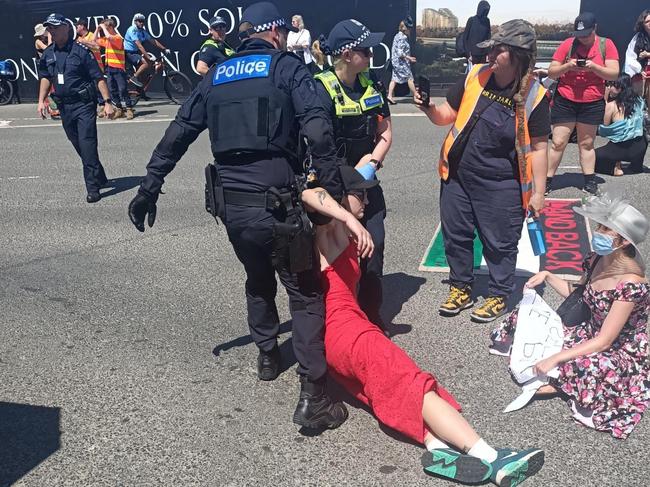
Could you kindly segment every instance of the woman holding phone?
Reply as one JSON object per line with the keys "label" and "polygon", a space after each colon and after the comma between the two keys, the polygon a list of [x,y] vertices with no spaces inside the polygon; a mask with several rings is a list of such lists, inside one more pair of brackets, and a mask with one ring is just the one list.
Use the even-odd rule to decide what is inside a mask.
{"label": "woman holding phone", "polygon": [[445,250],[450,269],[450,293],[438,310],[442,316],[454,316],[475,304],[472,295],[474,242],[475,229],[483,245],[483,255],[488,265],[489,277],[488,297],[470,316],[476,322],[490,322],[507,312],[506,298],[513,293],[517,248],[525,216],[529,211],[536,216],[544,205],[545,179],[547,168],[547,142],[550,131],[548,99],[546,93],[534,74],[536,37],[533,25],[523,20],[517,19],[504,23],[490,40],[479,43],[479,47],[489,48],[488,63],[473,66],[468,75],[449,90],[446,102],[437,106],[425,106],[419,92],[414,101],[435,125],[454,124],[443,144],[439,163],[441,223]]}

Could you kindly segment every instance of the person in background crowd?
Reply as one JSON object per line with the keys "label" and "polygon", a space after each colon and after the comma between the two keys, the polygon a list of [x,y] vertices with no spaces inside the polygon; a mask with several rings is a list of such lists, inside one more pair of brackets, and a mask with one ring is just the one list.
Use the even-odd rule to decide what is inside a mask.
{"label": "person in background crowd", "polygon": [[478,3],[476,15],[468,18],[463,35],[463,44],[467,50],[466,55],[468,62],[468,70],[473,64],[485,63],[487,55],[490,50],[478,47],[478,44],[489,39],[491,35],[491,25],[488,15],[490,11],[490,4],[486,0],[482,0]]}
{"label": "person in background crowd", "polygon": [[650,86],[646,83],[646,79],[650,76],[650,65],[648,61],[650,58],[650,9],[643,10],[637,20],[634,29],[635,33],[627,47],[625,58],[624,72],[632,77],[632,82],[638,93],[645,98],[647,104],[650,105]]}
{"label": "person in background crowd", "polygon": [[391,49],[392,76],[389,85],[387,99],[388,103],[395,104],[394,97],[394,91],[397,84],[402,84],[407,83],[412,97],[415,95],[415,88],[411,68],[411,64],[416,62],[416,58],[410,55],[410,49],[409,40],[410,30],[413,26],[412,20],[408,19],[400,22],[397,34],[394,37]]}
{"label": "person in background crowd", "polygon": [[159,41],[151,36],[145,27],[145,15],[138,13],[133,16],[133,24],[128,28],[124,38],[124,46],[126,58],[133,67],[136,72],[130,81],[135,85],[141,88],[143,87],[141,80],[142,75],[146,72],[152,69],[153,65],[144,46],[144,42],[150,42],[167,55],[171,52]]}
{"label": "person in background crowd", "polygon": [[35,47],[36,55],[36,59],[39,60],[42,56],[43,52],[51,43],[51,38],[44,25],[40,23],[35,25],[34,30]]}
{"label": "person in background crowd", "polygon": [[213,65],[217,63],[225,60],[236,53],[225,41],[227,28],[226,20],[219,16],[215,16],[208,21],[210,26],[209,31],[210,38],[205,41],[200,48],[196,70],[203,77]]}
{"label": "person in background crowd", "polygon": [[[88,31],[88,24],[86,20],[80,19],[75,24],[77,36],[76,41],[88,48],[92,53],[98,64],[100,69],[104,74],[104,64],[102,59],[100,46],[95,42],[95,33]],[[104,118],[104,102],[100,92],[98,90],[98,118]]]}
{"label": "person in background crowd", "polygon": [[307,65],[308,68],[312,75],[315,75],[329,68],[326,55],[322,51],[319,40],[314,40],[311,46],[311,51],[313,62]]}
{"label": "person in background crowd", "polygon": [[[42,23],[40,23],[35,25],[34,32],[36,60],[39,61],[42,57],[44,51],[52,42],[50,33],[45,28]],[[47,113],[49,113],[50,117],[54,119],[60,117],[60,112],[55,102],[48,96],[45,99],[44,103]],[[52,86],[50,89],[50,94],[54,91]]]}
{"label": "person in background crowd", "polygon": [[536,47],[536,36],[533,25],[518,18],[501,25],[491,40],[480,43],[479,47],[489,49],[489,64],[474,65],[466,77],[448,90],[446,103],[436,106],[423,106],[420,94],[416,94],[415,101],[435,125],[453,125],[442,146],[439,165],[440,185],[440,213],[445,252],[450,268],[450,293],[438,310],[442,316],[453,316],[474,305],[472,295],[475,229],[483,245],[483,254],[489,270],[488,296],[484,303],[470,314],[473,321],[490,322],[507,312],[506,299],[513,293],[518,244],[527,211],[537,216],[544,206],[545,179],[547,167],[547,143],[550,130],[548,97],[534,74]]}
{"label": "person in background crowd", "polygon": [[643,172],[643,162],[647,147],[647,143],[643,132],[644,110],[644,99],[633,89],[630,76],[623,73],[616,82],[608,82],[605,93],[606,104],[604,122],[599,128],[598,132],[600,136],[608,138],[609,142],[604,146],[596,149],[596,158],[595,169],[598,173],[618,176],[622,176],[624,172],[621,166],[621,161],[627,161],[632,162],[626,172],[633,173]]}
{"label": "person in background crowd", "polygon": [[53,97],[59,106],[63,127],[67,136],[82,160],[84,176],[87,192],[86,201],[92,204],[102,199],[99,191],[108,181],[103,166],[99,160],[96,121],[96,101],[95,84],[104,98],[106,115],[110,116],[113,111],[108,88],[96,61],[87,47],[73,41],[70,21],[62,15],[54,13],[49,15],[43,24],[51,34],[53,42],[44,52],[38,66],[40,79],[38,112],[41,117],[45,118],[45,100],[52,85],[54,88]]}
{"label": "person in background crowd", "polygon": [[[625,439],[633,430],[650,404],[650,357],[647,329],[650,306],[650,285],[645,275],[645,266],[638,247],[646,238],[650,224],[645,216],[625,200],[605,194],[599,198],[591,197],[584,205],[573,210],[597,223],[591,245],[595,252],[589,255],[583,263],[585,273],[593,269],[582,298],[592,313],[586,321],[574,327],[564,327],[564,349],[536,364],[535,373],[544,376],[557,366],[560,374],[557,379],[549,377],[550,383],[538,390],[538,395],[559,394],[569,403],[575,421],[599,431],[609,431],[615,438]],[[513,312],[503,324],[492,332],[492,352],[501,355],[509,355],[517,323],[517,313]],[[572,284],[547,271],[542,271],[529,279],[525,287],[534,288],[546,282],[565,299],[572,290]]]}
{"label": "person in background crowd", "polygon": [[[326,39],[321,38],[321,46],[333,59],[333,68],[316,75],[318,93],[324,106],[328,106],[333,124],[338,153],[347,165],[354,166],[363,159],[375,170],[381,169],[392,143],[392,125],[389,108],[385,101],[385,91],[372,72],[368,71],[373,47],[378,46],[385,33],[372,33],[361,23],[353,19],[337,22]],[[383,296],[382,281],[384,261],[386,205],[382,188],[378,185],[368,191],[368,204],[362,222],[372,236],[376,250],[371,257],[362,259],[361,263],[362,273],[359,290],[359,301],[362,308],[372,322],[384,330],[384,325],[380,312]]]}
{"label": "person in background crowd", "polygon": [[125,60],[124,41],[122,37],[115,29],[115,21],[109,18],[100,23],[96,35],[96,42],[105,49],[109,89],[110,89],[113,102],[117,108],[113,117],[115,119],[122,117],[125,112],[127,120],[134,119],[134,113],[132,101],[128,92]]}
{"label": "person in background crowd", "polygon": [[312,42],[310,31],[305,28],[303,17],[300,15],[294,15],[292,18],[292,26],[296,29],[298,29],[297,32],[290,32],[287,41],[287,50],[297,55],[306,65],[310,65],[313,61],[310,51],[310,49]]}
{"label": "person in background crowd", "polygon": [[619,75],[618,54],[613,41],[596,35],[596,18],[592,12],[583,12],[575,20],[572,36],[561,43],[554,55],[549,70],[549,77],[559,80],[551,110],[552,142],[549,153],[549,161],[546,186],[547,194],[552,190],[552,179],[558,168],[572,133],[576,129],[580,159],[584,180],[582,191],[594,195],[599,193],[598,186],[595,180],[595,157],[594,142],[598,127],[602,123],[605,109],[604,93],[606,80],[615,81]]}
{"label": "person in background crowd", "polygon": [[357,301],[357,286],[360,276],[359,258],[374,250],[372,241],[357,219],[363,217],[367,191],[378,184],[378,180],[367,180],[351,166],[342,166],[341,171],[345,194],[340,205],[322,188],[304,190],[301,197],[308,210],[317,212],[328,221],[316,226],[316,247],[318,254],[326,308],[325,337],[326,359],[330,373],[349,393],[369,407],[379,421],[427,448],[422,457],[422,464],[427,472],[462,483],[479,483],[490,479],[498,485],[507,486],[515,485],[536,473],[544,463],[544,452],[538,449],[519,451],[508,449],[495,450],[480,437],[459,412],[460,407],[451,394],[429,373],[422,371],[405,352],[387,338],[364,314]]}
{"label": "person in background crowd", "polygon": [[[289,296],[294,354],[298,362],[301,390],[292,421],[306,428],[338,428],[348,417],[347,409],[342,403],[332,401],[326,390],[326,364],[323,340],[324,314],[322,294],[316,266],[306,262],[313,254],[310,235],[302,224],[301,207],[297,205],[296,176],[304,171],[298,152],[298,132],[308,140],[315,171],[320,184],[339,197],[342,192],[330,120],[316,93],[315,81],[301,61],[286,52],[287,31],[292,30],[272,2],[257,2],[244,9],[239,27],[239,37],[242,41],[235,57],[212,68],[182,106],[154,151],[137,194],[129,205],[129,217],[139,231],[144,232],[146,217],[149,227],[155,223],[156,205],[165,178],[201,132],[208,128],[215,165],[209,169],[219,194],[214,212],[224,222],[230,242],[247,275],[245,288],[250,334],[258,348],[257,371],[260,380],[273,381],[280,375],[281,355],[277,342],[280,323],[275,300],[277,292],[276,271]],[[278,230],[297,227],[305,230],[295,240],[297,250]],[[257,67],[236,74],[236,65]]]}

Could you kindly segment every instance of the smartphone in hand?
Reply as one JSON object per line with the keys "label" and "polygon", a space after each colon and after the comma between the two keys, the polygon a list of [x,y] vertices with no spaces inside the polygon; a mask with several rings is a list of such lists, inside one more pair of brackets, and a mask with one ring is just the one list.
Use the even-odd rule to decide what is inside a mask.
{"label": "smartphone in hand", "polygon": [[430,83],[427,77],[419,76],[418,79],[418,88],[419,94],[422,100],[422,106],[430,106]]}
{"label": "smartphone in hand", "polygon": [[582,58],[580,58],[576,60],[576,65],[579,67],[586,67],[586,59]]}

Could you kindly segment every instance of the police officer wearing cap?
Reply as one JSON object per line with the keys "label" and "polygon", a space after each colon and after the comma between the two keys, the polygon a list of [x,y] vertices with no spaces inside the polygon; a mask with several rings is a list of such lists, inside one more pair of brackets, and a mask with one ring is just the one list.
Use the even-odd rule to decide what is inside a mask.
{"label": "police officer wearing cap", "polygon": [[[355,166],[364,159],[374,171],[380,169],[392,143],[392,132],[389,106],[386,102],[385,89],[372,72],[368,70],[373,47],[378,46],[385,33],[372,33],[362,24],[353,18],[336,23],[326,39],[321,37],[321,46],[326,54],[332,55],[333,67],[316,75],[319,94],[324,104],[328,105],[333,122],[338,153],[348,165]],[[380,313],[383,296],[381,280],[383,273],[386,207],[382,189],[378,184],[367,192],[368,202],[362,222],[371,235],[376,249],[372,256],[361,260],[361,274],[358,296],[359,303],[369,320],[385,329]]]}
{"label": "police officer wearing cap", "polygon": [[227,26],[226,20],[219,16],[214,16],[209,23],[210,27],[209,31],[210,37],[202,45],[199,52],[199,58],[196,69],[199,74],[203,76],[207,73],[210,67],[217,63],[227,59],[236,53],[225,41]]}
{"label": "police officer wearing cap", "polygon": [[101,199],[99,191],[108,181],[103,167],[99,159],[96,121],[97,105],[97,98],[95,90],[95,81],[105,103],[105,112],[109,117],[113,112],[108,88],[92,52],[86,47],[73,41],[70,21],[60,14],[50,14],[43,24],[52,37],[52,44],[46,48],[39,62],[39,76],[40,80],[38,114],[45,119],[47,110],[45,101],[53,84],[52,97],[58,105],[65,133],[82,160],[84,176],[87,192],[86,202],[94,203]]}
{"label": "police officer wearing cap", "polygon": [[252,4],[243,13],[238,32],[243,41],[233,57],[212,67],[182,107],[154,151],[137,194],[129,206],[129,216],[138,230],[144,231],[145,217],[151,227],[155,221],[157,200],[165,177],[202,131],[208,128],[215,164],[206,168],[210,204],[225,225],[235,253],[244,266],[247,276],[245,285],[250,333],[259,349],[258,376],[261,380],[274,380],[279,374],[281,357],[277,343],[279,319],[275,301],[277,286],[275,272],[288,293],[293,326],[293,344],[300,376],[301,391],[293,422],[309,428],[336,428],[347,419],[347,411],[343,403],[334,403],[327,394],[325,380],[327,366],[324,353],[324,307],[317,266],[305,264],[304,260],[314,255],[311,229],[304,226],[304,217],[299,208],[294,176],[303,171],[297,154],[298,130],[308,140],[319,183],[335,197],[341,197],[342,191],[331,127],[326,110],[317,95],[315,83],[305,65],[294,55],[285,51],[289,25],[270,1]]}

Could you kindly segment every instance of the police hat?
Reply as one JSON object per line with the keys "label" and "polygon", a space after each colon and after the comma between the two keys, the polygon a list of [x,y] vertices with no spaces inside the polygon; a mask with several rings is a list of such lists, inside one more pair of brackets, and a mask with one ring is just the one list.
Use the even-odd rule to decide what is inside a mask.
{"label": "police hat", "polygon": [[227,23],[223,17],[219,16],[215,16],[211,18],[209,22],[209,27],[214,28],[218,26],[227,26]]}
{"label": "police hat", "polygon": [[361,191],[369,189],[378,185],[379,183],[378,179],[366,180],[364,177],[358,170],[351,166],[347,165],[340,165],[340,173],[343,184],[345,194],[357,191]]}
{"label": "police hat", "polygon": [[241,23],[249,22],[253,26],[244,32],[240,32],[239,37],[243,39],[254,33],[258,33],[271,30],[274,27],[281,27],[293,32],[299,31],[295,28],[281,16],[277,8],[273,3],[264,1],[252,4],[244,10],[241,19]]}
{"label": "police hat", "polygon": [[364,48],[369,48],[379,45],[384,37],[385,33],[371,33],[366,26],[354,19],[347,19],[337,23],[332,29],[324,42],[321,41],[321,45],[325,54],[340,55],[345,49]]}
{"label": "police hat", "polygon": [[54,27],[62,25],[65,25],[69,23],[66,17],[61,14],[51,13],[43,23],[44,27],[52,26]]}

